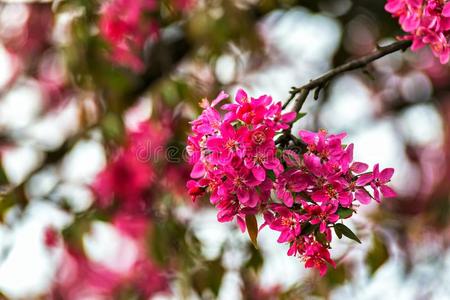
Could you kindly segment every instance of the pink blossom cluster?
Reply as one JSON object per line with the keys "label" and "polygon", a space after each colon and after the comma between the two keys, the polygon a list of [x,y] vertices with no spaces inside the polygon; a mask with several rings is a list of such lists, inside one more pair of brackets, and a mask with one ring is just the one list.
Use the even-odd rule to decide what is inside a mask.
{"label": "pink blossom cluster", "polygon": [[[133,253],[131,257],[127,256],[126,262],[120,257],[114,257],[118,269],[93,260],[81,250],[71,244],[63,244],[64,253],[52,292],[53,299],[83,299],[87,298],[104,299],[116,299],[120,294],[129,289],[146,299],[160,293],[167,293],[169,289],[168,271],[155,263],[149,254],[150,250],[148,240],[153,225],[152,212],[155,196],[160,190],[164,176],[158,181],[158,171],[165,172],[165,165],[151,154],[163,150],[170,136],[170,130],[161,124],[147,120],[137,124],[135,128],[127,130],[125,137],[125,144],[112,154],[106,167],[98,174],[91,187],[96,197],[96,206],[102,211],[109,212],[111,217],[110,223],[112,227],[121,237],[119,256],[123,253]],[[51,227],[45,231],[44,242],[50,250],[59,245],[56,233]]]}
{"label": "pink blossom cluster", "polygon": [[280,130],[288,128],[288,124],[295,119],[296,113],[282,114],[281,103],[272,103],[272,97],[264,95],[258,98],[250,98],[243,90],[239,90],[235,98],[236,104],[224,104],[221,108],[227,112],[223,118],[215,106],[229,96],[223,92],[210,104],[205,98],[202,103],[204,110],[200,117],[192,122],[193,135],[189,137],[187,149],[193,169],[191,175],[195,180],[188,181],[187,185],[190,193],[194,198],[203,194],[207,191],[211,194],[210,201],[219,209],[218,220],[222,222],[229,221],[236,217],[241,229],[245,231],[245,214],[256,214],[266,204],[274,184],[269,174],[276,176],[281,174],[283,168],[276,154],[277,149],[273,138]]}
{"label": "pink blossom cluster", "polygon": [[288,255],[295,255],[304,259],[306,268],[316,267],[322,276],[326,273],[328,265],[335,266],[329,252],[332,237],[331,231],[333,227],[339,237],[345,236],[358,240],[349,228],[340,223],[336,226],[338,220],[348,218],[353,214],[358,203],[367,204],[373,199],[380,203],[382,197],[395,197],[395,192],[387,186],[394,172],[392,168],[380,170],[378,163],[368,172],[368,164],[353,161],[353,144],[345,146],[342,141],[346,134],[329,134],[323,130],[316,133],[304,130],[300,131],[301,146],[284,150],[276,146],[274,137],[284,131],[296,118],[296,113],[282,113],[281,102],[273,103],[272,98],[266,95],[256,98],[251,98],[242,90],[238,90],[234,103],[221,106],[222,114],[215,106],[229,96],[222,92],[211,104],[206,99],[200,104],[204,109],[201,115],[191,123],[193,133],[188,138],[188,151],[190,162],[193,166],[191,174],[192,180],[188,181],[187,187],[193,200],[208,193],[211,202],[218,210],[218,221],[225,222],[235,219],[243,232],[246,228],[246,216],[263,214],[265,222],[261,227],[267,226],[273,230],[281,232],[277,242],[290,244]]}
{"label": "pink blossom cluster", "polygon": [[[145,42],[149,39],[157,39],[159,35],[160,25],[159,16],[160,6],[164,4],[158,0],[136,0],[132,1],[124,0],[109,0],[101,7],[101,16],[99,24],[101,36],[108,43],[111,50],[110,59],[122,66],[127,67],[136,72],[142,72],[145,68],[142,58],[142,53]],[[193,0],[174,0],[163,5],[171,5],[171,10],[181,12],[191,7]]]}
{"label": "pink blossom cluster", "polygon": [[399,19],[399,22],[403,30],[409,34],[403,38],[413,40],[412,50],[416,50],[421,48],[426,45],[429,45],[434,55],[439,58],[442,64],[446,64],[450,58],[450,46],[449,42],[450,28],[450,2],[445,0],[388,0],[385,6],[386,11],[390,12],[393,16]]}
{"label": "pink blossom cluster", "polygon": [[123,211],[129,214],[142,214],[149,210],[152,200],[152,190],[158,182],[156,172],[154,165],[155,161],[150,158],[142,155],[156,152],[159,149],[163,148],[169,137],[169,130],[165,129],[159,124],[144,121],[134,130],[130,130],[126,136],[127,140],[125,146],[115,152],[107,166],[98,174],[92,185],[92,189],[96,196],[96,203],[102,208],[117,206]]}
{"label": "pink blossom cluster", "polygon": [[128,67],[134,71],[139,72],[143,71],[144,65],[140,55],[145,42],[150,36],[156,37],[158,33],[158,23],[154,19],[144,16],[156,11],[158,7],[158,0],[138,0],[134,1],[120,0],[112,0],[104,3],[101,10],[101,16],[99,25],[101,35],[108,43],[111,48],[111,60],[112,60],[123,66]]}
{"label": "pink blossom cluster", "polygon": [[282,203],[271,204],[264,213],[265,224],[273,230],[281,232],[277,242],[290,244],[288,255],[300,255],[305,261],[305,266],[309,268],[313,267],[319,269],[321,276],[326,273],[328,265],[336,266],[328,251],[332,237],[332,227],[338,236],[342,234],[354,238],[346,232],[340,232],[341,228],[334,225],[341,219],[346,219],[354,213],[357,203],[367,204],[373,199],[380,203],[382,196],[388,198],[395,197],[396,193],[388,185],[395,169],[389,168],[380,171],[378,163],[374,166],[372,172],[367,172],[368,165],[360,162],[353,162],[353,144],[344,147],[342,140],[346,134],[332,135],[323,130],[317,133],[303,130],[299,134],[301,139],[306,145],[306,149],[297,153],[291,150],[284,150],[283,155],[283,164],[285,168],[275,182],[275,194]]}

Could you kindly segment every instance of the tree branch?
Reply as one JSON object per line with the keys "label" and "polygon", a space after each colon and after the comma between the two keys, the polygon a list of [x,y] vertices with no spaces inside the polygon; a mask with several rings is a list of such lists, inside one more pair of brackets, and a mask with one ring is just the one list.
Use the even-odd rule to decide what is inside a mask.
{"label": "tree branch", "polygon": [[[404,51],[411,46],[411,41],[407,41],[398,41],[386,46],[378,47],[377,50],[370,54],[357,59],[352,60],[344,64],[332,69],[306,84],[298,88],[294,87],[291,90],[289,99],[282,105],[284,110],[290,102],[295,99],[292,111],[299,112],[311,91],[315,90],[314,93],[314,98],[317,100],[321,89],[330,81],[339,75],[350,71],[365,67],[372,62],[389,54],[399,51]],[[291,133],[292,123],[289,128],[285,130],[283,135],[277,139],[276,143],[284,145],[291,139]]]}
{"label": "tree branch", "polygon": [[174,26],[164,30],[162,35],[159,41],[153,43],[146,48],[145,55],[146,71],[138,79],[132,89],[126,92],[125,99],[130,99],[134,100],[145,92],[156,81],[171,73],[178,64],[192,49],[192,45],[180,27]]}
{"label": "tree branch", "polygon": [[[343,73],[357,69],[362,68],[366,66],[372,62],[389,54],[399,51],[403,51],[411,46],[411,41],[404,40],[395,42],[387,46],[378,47],[376,51],[368,55],[348,62],[329,71],[315,79],[310,81],[309,83],[297,88],[292,88],[290,92],[291,96],[285,104],[283,108],[285,108],[295,97],[295,96],[303,91],[307,91],[307,93],[315,89],[320,91],[321,88],[335,77]],[[296,101],[297,102],[305,101],[299,96]],[[319,95],[316,92],[315,99]],[[301,109],[301,106],[297,107]]]}

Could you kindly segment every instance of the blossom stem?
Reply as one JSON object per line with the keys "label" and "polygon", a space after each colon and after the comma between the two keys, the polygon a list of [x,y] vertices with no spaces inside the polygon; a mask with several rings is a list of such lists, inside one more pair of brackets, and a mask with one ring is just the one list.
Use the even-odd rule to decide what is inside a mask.
{"label": "blossom stem", "polygon": [[[322,75],[312,80],[308,83],[300,87],[293,87],[290,92],[290,96],[283,106],[284,110],[290,102],[295,99],[292,111],[299,112],[311,91],[314,91],[314,97],[317,101],[321,89],[330,81],[339,75],[350,71],[365,67],[372,62],[389,54],[399,51],[404,51],[411,46],[411,41],[407,40],[401,40],[385,46],[381,46],[377,47],[377,50],[367,55],[350,61],[330,70]],[[288,144],[291,134],[292,123],[290,128],[286,129],[283,135],[277,139],[277,144]]]}
{"label": "blossom stem", "polygon": [[357,59],[352,60],[348,62],[330,70],[317,78],[310,81],[309,83],[297,88],[293,87],[290,92],[291,96],[282,107],[284,108],[298,95],[299,95],[295,101],[293,112],[294,111],[298,112],[301,108],[307,97],[312,90],[315,90],[315,99],[317,99],[321,88],[322,88],[331,80],[335,77],[343,73],[364,67],[372,62],[389,54],[399,51],[404,51],[411,46],[411,41],[407,40],[401,40],[386,46],[381,46],[377,47],[377,50],[370,54]]}

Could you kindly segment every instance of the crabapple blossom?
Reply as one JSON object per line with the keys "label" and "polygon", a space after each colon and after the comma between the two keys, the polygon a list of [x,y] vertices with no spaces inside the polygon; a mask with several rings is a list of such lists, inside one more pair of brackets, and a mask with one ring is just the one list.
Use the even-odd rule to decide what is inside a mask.
{"label": "crabapple blossom", "polygon": [[163,146],[168,138],[168,131],[155,124],[145,121],[140,123],[137,129],[131,130],[127,133],[127,138],[126,145],[118,150],[114,153],[110,162],[97,176],[92,185],[92,189],[96,196],[97,204],[104,208],[116,204],[129,213],[138,213],[144,211],[148,205],[149,199],[149,192],[155,182],[156,173],[154,167],[150,162],[148,157],[144,157],[140,151],[144,149],[149,153],[155,153],[157,149]]}
{"label": "crabapple blossom", "polygon": [[[147,219],[120,215],[115,216],[112,224],[125,241],[127,246],[136,249],[132,258],[125,267],[116,269],[103,263],[90,259],[88,255],[77,249],[65,245],[59,268],[56,275],[56,281],[52,291],[52,299],[67,299],[71,300],[84,299],[116,299],[122,290],[132,287],[138,291],[144,298],[148,299],[158,293],[167,293],[169,289],[169,285],[166,270],[160,267],[147,256],[148,247],[146,243],[147,231],[151,225]],[[120,256],[115,258],[120,261]]]}
{"label": "crabapple blossom", "polygon": [[282,172],[283,167],[276,155],[276,146],[273,138],[276,132],[288,127],[290,122],[295,118],[295,114],[290,113],[286,114],[281,113],[281,107],[278,103],[274,104],[271,97],[265,95],[258,98],[250,98],[243,90],[239,90],[235,98],[236,103],[222,105],[225,114],[222,118],[216,106],[222,101],[229,96],[222,92],[210,105],[205,98],[202,102],[203,112],[197,119],[192,122],[193,135],[188,138],[188,144],[187,148],[190,162],[193,166],[191,176],[197,181],[189,181],[187,185],[191,195],[195,198],[207,191],[211,194],[211,201],[219,210],[218,219],[226,222],[246,211],[256,211],[266,203],[274,184],[268,173],[276,175]]}
{"label": "crabapple blossom", "polygon": [[426,45],[429,45],[434,55],[439,59],[442,64],[446,64],[450,58],[450,47],[448,39],[450,32],[450,2],[443,0],[388,0],[384,8],[395,17],[399,19],[399,22],[403,30],[408,33],[403,39],[412,40],[412,45],[411,49],[414,51],[421,48]]}
{"label": "crabapple blossom", "polygon": [[161,5],[171,5],[174,11],[183,12],[192,7],[193,1],[189,0],[178,0],[163,4],[163,1],[155,0],[136,0],[132,1],[122,0],[110,0],[103,3],[101,10],[101,15],[99,23],[100,34],[110,47],[110,59],[115,62],[136,72],[141,72],[145,69],[142,52],[145,42],[149,39],[158,40],[160,29],[159,11]]}
{"label": "crabapple blossom", "polygon": [[395,192],[387,185],[395,172],[391,167],[380,171],[377,163],[369,173],[367,164],[353,161],[354,144],[344,145],[345,133],[329,134],[325,129],[314,132],[303,130],[299,132],[300,140],[286,149],[280,149],[275,140],[276,136],[289,128],[296,117],[296,113],[283,113],[281,103],[273,103],[271,96],[249,97],[245,91],[240,88],[235,97],[236,102],[217,106],[229,96],[222,92],[210,103],[204,98],[200,104],[204,110],[198,118],[191,122],[193,132],[188,138],[187,150],[192,167],[191,180],[187,182],[188,191],[194,201],[209,194],[209,200],[218,210],[217,217],[219,222],[228,222],[235,219],[242,231],[250,230],[246,222],[247,217],[262,214],[265,222],[261,225],[260,229],[266,226],[280,234],[277,242],[289,244],[288,255],[301,257],[305,262],[305,267],[318,269],[321,276],[325,274],[328,266],[336,266],[329,253],[333,228],[339,238],[343,235],[359,241],[349,228],[337,221],[351,217],[357,208],[356,202],[367,204],[373,199],[379,202],[382,194],[385,198],[395,197]]}
{"label": "crabapple blossom", "polygon": [[266,222],[272,230],[280,231],[280,235],[278,239],[279,243],[289,242],[295,240],[296,237],[300,235],[301,229],[301,218],[299,214],[291,210],[287,207],[283,205],[273,204],[271,207],[271,212],[275,213],[275,215],[267,212],[264,216]]}
{"label": "crabapple blossom", "polygon": [[158,31],[158,26],[154,19],[145,19],[142,15],[155,11],[157,7],[157,0],[141,0],[135,1],[117,0],[113,0],[104,3],[101,9],[101,16],[99,24],[101,36],[107,41],[111,48],[111,59],[121,65],[129,68],[137,72],[143,71],[144,65],[140,56],[140,52],[144,45],[145,40],[151,35],[156,36]]}

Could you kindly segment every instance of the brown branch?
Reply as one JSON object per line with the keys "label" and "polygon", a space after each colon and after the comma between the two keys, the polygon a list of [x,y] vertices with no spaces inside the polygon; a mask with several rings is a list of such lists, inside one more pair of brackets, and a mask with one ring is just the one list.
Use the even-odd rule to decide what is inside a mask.
{"label": "brown branch", "polygon": [[148,46],[145,50],[145,62],[147,67],[145,72],[140,76],[137,79],[134,86],[122,97],[128,101],[133,101],[147,91],[149,87],[157,81],[171,73],[178,65],[189,53],[192,49],[192,44],[179,26],[172,26],[171,28],[165,30],[160,38],[160,40]]}
{"label": "brown branch", "polygon": [[[314,99],[318,99],[320,90],[330,81],[339,75],[350,71],[365,67],[372,62],[389,54],[399,51],[404,51],[411,46],[411,41],[398,41],[389,45],[381,47],[377,47],[377,50],[370,54],[357,59],[352,60],[344,64],[332,69],[306,84],[298,88],[294,87],[291,90],[289,99],[282,105],[284,110],[290,102],[295,99],[292,111],[299,112],[311,91],[314,91]],[[285,145],[290,140],[292,135],[291,133],[292,123],[291,126],[287,129],[281,137],[276,140],[277,144]]]}

